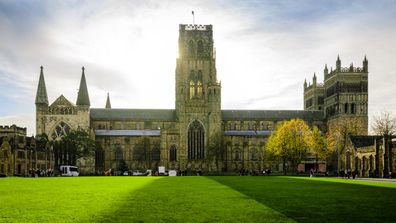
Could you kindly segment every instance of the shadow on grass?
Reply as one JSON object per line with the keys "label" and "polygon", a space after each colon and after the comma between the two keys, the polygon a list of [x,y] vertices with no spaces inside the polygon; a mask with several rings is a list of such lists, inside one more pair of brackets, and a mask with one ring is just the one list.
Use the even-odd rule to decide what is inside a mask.
{"label": "shadow on grass", "polygon": [[224,185],[205,177],[163,177],[151,182],[138,190],[132,191],[110,209],[93,217],[90,221],[101,222],[264,222],[293,222],[292,220],[268,207]]}
{"label": "shadow on grass", "polygon": [[364,185],[345,183],[341,183],[315,180],[281,177],[208,177],[211,179],[235,190],[299,222],[396,222],[396,188],[376,187]]}

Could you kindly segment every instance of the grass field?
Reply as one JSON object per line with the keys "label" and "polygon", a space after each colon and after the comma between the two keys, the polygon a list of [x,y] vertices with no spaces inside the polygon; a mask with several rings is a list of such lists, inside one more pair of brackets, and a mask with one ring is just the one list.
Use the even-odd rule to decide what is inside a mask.
{"label": "grass field", "polygon": [[371,182],[325,178],[269,177],[77,177],[73,178],[10,178],[0,179],[0,222],[396,222],[396,183],[380,182]]}

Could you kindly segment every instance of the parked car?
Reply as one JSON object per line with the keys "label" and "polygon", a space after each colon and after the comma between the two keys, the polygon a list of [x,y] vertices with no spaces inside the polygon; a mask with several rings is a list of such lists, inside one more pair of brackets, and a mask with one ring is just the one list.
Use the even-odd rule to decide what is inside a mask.
{"label": "parked car", "polygon": [[135,176],[145,176],[146,174],[139,171],[140,170],[136,170],[132,172],[132,175]]}

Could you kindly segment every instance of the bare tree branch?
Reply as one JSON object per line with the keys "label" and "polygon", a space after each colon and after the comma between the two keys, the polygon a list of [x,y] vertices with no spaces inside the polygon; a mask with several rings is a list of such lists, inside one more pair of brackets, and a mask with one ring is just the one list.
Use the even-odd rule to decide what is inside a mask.
{"label": "bare tree branch", "polygon": [[374,116],[374,122],[372,126],[372,129],[375,134],[380,135],[394,135],[396,132],[396,119],[391,112],[387,111],[382,111],[378,116]]}

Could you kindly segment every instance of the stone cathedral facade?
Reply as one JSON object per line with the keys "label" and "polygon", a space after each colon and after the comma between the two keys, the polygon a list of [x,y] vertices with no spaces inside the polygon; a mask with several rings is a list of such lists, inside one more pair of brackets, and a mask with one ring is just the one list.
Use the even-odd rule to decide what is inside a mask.
{"label": "stone cathedral facade", "polygon": [[[175,109],[112,109],[109,94],[104,108],[91,108],[84,67],[82,74],[76,105],[62,95],[49,105],[42,67],[36,97],[36,134],[46,133],[52,140],[57,140],[72,129],[79,128],[89,129],[98,144],[95,160],[87,170],[99,172],[116,168],[123,159],[131,170],[155,169],[159,166],[164,166],[168,169],[195,171],[232,171],[249,170],[258,171],[265,168],[278,168],[265,160],[266,142],[271,133],[279,123],[295,118],[303,119],[311,126],[318,126],[323,132],[341,117],[357,117],[364,127],[361,134],[367,134],[367,103],[368,99],[367,84],[368,71],[366,58],[362,68],[353,67],[341,68],[341,61],[337,60],[335,70],[328,71],[327,66],[324,71],[325,80],[324,84],[317,83],[314,75],[313,84],[304,83],[304,110],[221,110],[221,85],[217,77],[215,52],[212,25],[190,25],[180,24],[179,29],[179,56],[176,63],[175,82]],[[215,162],[209,149],[211,143],[220,134],[224,140],[220,162]],[[306,169],[313,165],[313,160],[308,158],[302,165]]]}

